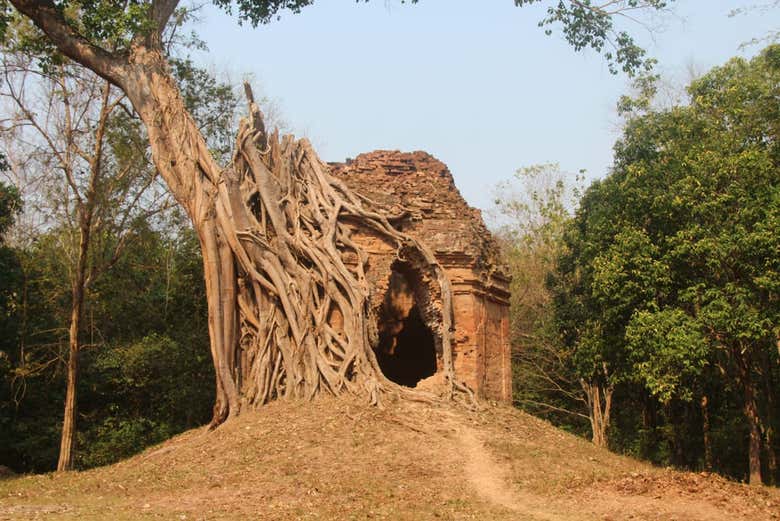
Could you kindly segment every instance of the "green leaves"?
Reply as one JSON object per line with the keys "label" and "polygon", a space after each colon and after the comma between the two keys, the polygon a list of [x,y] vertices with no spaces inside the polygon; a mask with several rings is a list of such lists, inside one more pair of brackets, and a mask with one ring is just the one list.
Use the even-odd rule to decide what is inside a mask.
{"label": "green leaves", "polygon": [[[546,15],[538,24],[549,36],[553,33],[551,26],[560,24],[564,39],[578,51],[589,48],[604,55],[607,60],[610,72],[616,74],[620,71],[632,76],[635,74],[650,71],[656,62],[647,58],[645,50],[638,46],[632,36],[627,31],[615,29],[615,18],[628,12],[641,9],[650,10],[664,10],[669,2],[665,0],[618,0],[605,2],[600,5],[590,0],[557,0],[547,8]],[[523,6],[541,2],[541,0],[515,0],[515,5]]]}
{"label": "green leaves", "polygon": [[[21,212],[22,206],[22,202],[17,188],[0,182],[0,246],[3,242],[3,236],[13,223],[17,215]],[[0,153],[0,169],[5,162],[5,158]]]}
{"label": "green leaves", "polygon": [[636,379],[644,384],[652,394],[664,404],[675,398],[691,402],[695,397],[694,392],[697,388],[696,381],[701,375],[710,354],[710,348],[699,323],[680,308],[668,308],[663,310],[642,310],[633,315],[626,329],[626,341]]}
{"label": "green leaves", "polygon": [[108,48],[126,48],[133,37],[147,34],[155,28],[151,14],[152,2],[133,0],[129,1],[101,0],[76,0],[61,3],[64,12],[74,27],[78,27],[82,34],[88,35],[91,40],[97,42],[106,42]]}
{"label": "green leaves", "polygon": [[278,17],[281,10],[288,9],[295,13],[299,13],[301,9],[314,3],[314,0],[214,0],[214,4],[222,8],[230,14],[236,13],[240,21],[247,21],[254,27],[259,25],[268,23]]}
{"label": "green leaves", "polygon": [[634,309],[643,308],[656,297],[662,295],[670,282],[668,268],[663,261],[658,260],[659,250],[644,230],[628,225],[614,236],[609,247],[594,258],[592,264],[593,275],[592,288],[594,298],[602,304],[608,317],[618,320],[631,315]]}
{"label": "green leaves", "polygon": [[[729,389],[735,381],[741,388],[776,377],[778,357],[776,346],[780,316],[780,174],[780,46],[772,46],[751,61],[735,58],[689,85],[690,104],[662,110],[652,109],[653,78],[642,78],[637,100],[625,99],[621,103],[629,117],[622,137],[615,147],[615,166],[609,177],[590,186],[565,236],[566,246],[553,279],[559,328],[573,352],[581,378],[590,378],[606,363],[613,381],[639,386],[664,405],[698,400],[706,389]],[[768,410],[777,393],[766,383],[760,401]]]}

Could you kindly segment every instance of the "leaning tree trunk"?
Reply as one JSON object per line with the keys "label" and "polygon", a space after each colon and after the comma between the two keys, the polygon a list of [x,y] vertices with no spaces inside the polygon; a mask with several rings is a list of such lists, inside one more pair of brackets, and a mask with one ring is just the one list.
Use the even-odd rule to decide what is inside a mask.
{"label": "leaning tree trunk", "polygon": [[202,248],[208,305],[210,341],[216,374],[217,395],[212,424],[217,425],[246,407],[257,406],[280,397],[310,398],[318,394],[365,393],[374,404],[385,394],[421,396],[418,392],[397,386],[383,377],[372,348],[377,339],[369,305],[371,288],[366,278],[367,257],[352,237],[358,230],[378,235],[396,245],[398,257],[414,263],[437,290],[438,311],[437,332],[441,339],[443,368],[450,396],[457,390],[471,393],[454,379],[451,345],[452,303],[450,283],[428,247],[393,227],[387,217],[332,176],[307,141],[266,134],[261,115],[248,90],[251,116],[240,122],[232,164],[223,169],[216,164],[192,118],[188,114],[159,53],[141,48],[134,55],[135,64],[123,87],[148,129],[155,164],[179,202],[185,207],[198,234]]}
{"label": "leaning tree trunk", "polygon": [[77,410],[77,394],[79,367],[79,356],[80,352],[79,335],[81,313],[83,301],[83,285],[74,280],[72,291],[71,319],[69,330],[69,344],[66,379],[66,391],[63,420],[60,442],[60,448],[57,467],[58,471],[72,470],[73,465],[73,453],[75,433],[75,425]]}
{"label": "leaning tree trunk", "polygon": [[73,469],[73,456],[75,440],[77,407],[77,395],[79,371],[79,359],[81,348],[80,340],[81,320],[83,311],[86,273],[91,227],[91,210],[89,216],[85,215],[83,207],[79,209],[80,233],[80,238],[76,269],[72,283],[69,334],[69,351],[67,364],[66,387],[63,422],[57,468],[59,472]]}

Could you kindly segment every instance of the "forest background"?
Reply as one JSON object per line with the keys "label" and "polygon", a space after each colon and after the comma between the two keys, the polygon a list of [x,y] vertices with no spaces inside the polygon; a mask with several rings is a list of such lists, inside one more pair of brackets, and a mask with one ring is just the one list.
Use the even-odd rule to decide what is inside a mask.
{"label": "forest background", "polygon": [[[766,483],[777,479],[777,332],[777,225],[778,189],[777,113],[764,103],[777,95],[777,50],[769,47],[750,63],[738,60],[697,79],[687,92],[643,77],[619,106],[621,133],[611,174],[585,191],[551,165],[521,169],[519,195],[496,199],[499,229],[515,279],[513,318],[516,360],[517,404],[611,448],[667,465],[713,469],[738,479],[752,478],[757,463]],[[87,73],[57,63],[38,62],[24,45],[4,51],[4,176],[0,212],[2,227],[2,393],[0,397],[0,461],[19,471],[44,471],[56,465],[64,396],[65,356],[72,310],[73,286],[81,274],[85,290],[78,329],[84,338],[75,465],[82,468],[109,463],[209,419],[213,399],[201,262],[196,239],[178,211],[166,198],[148,158],[142,131],[118,99]],[[171,39],[180,87],[217,153],[230,153],[229,136],[238,102],[234,87],[197,66],[190,56],[204,45],[190,35]],[[89,130],[105,125],[104,174],[93,183],[94,143],[75,120],[63,125],[64,114],[80,105]],[[79,157],[61,158],[48,141],[68,138],[86,152]],[[85,250],[80,231],[89,212],[92,241]],[[647,215],[626,211],[645,196]],[[694,143],[721,143],[727,130],[726,145],[699,150]],[[702,224],[715,235],[699,234],[685,223]],[[74,95],[58,107],[53,101],[67,91]],[[744,304],[733,316],[752,318],[743,324],[726,311]],[[679,183],[680,191],[666,191],[671,181]],[[36,88],[22,88],[25,81],[39,81]],[[692,179],[713,183],[691,187]],[[682,235],[688,243],[669,241]],[[735,277],[718,280],[726,271]]]}

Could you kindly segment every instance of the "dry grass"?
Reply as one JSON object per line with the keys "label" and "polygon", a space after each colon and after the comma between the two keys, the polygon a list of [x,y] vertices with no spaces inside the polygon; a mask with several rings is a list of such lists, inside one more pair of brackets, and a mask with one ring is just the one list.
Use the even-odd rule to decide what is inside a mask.
{"label": "dry grass", "polygon": [[780,491],[744,486],[713,477],[662,470],[603,451],[546,423],[509,408],[494,407],[475,414],[452,408],[398,403],[381,410],[350,400],[321,399],[311,403],[276,402],[255,413],[246,414],[213,432],[193,430],[116,465],[85,472],[28,476],[0,482],[0,519],[113,520],[159,519],[186,520],[325,519],[452,520],[577,519],[780,519]]}

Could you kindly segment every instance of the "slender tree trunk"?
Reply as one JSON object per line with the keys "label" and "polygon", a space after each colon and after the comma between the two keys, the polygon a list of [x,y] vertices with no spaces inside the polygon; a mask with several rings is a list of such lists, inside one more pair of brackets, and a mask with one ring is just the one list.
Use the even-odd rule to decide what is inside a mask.
{"label": "slender tree trunk", "polygon": [[744,412],[749,424],[749,483],[752,485],[762,485],[761,460],[761,436],[759,415],[754,392],[752,386],[747,385],[744,390],[745,399]]}
{"label": "slender tree trunk", "polygon": [[77,407],[77,395],[79,371],[80,339],[81,322],[84,304],[92,226],[97,188],[102,172],[102,146],[109,114],[109,105],[110,85],[107,81],[104,87],[102,97],[101,113],[96,127],[93,154],[90,160],[90,177],[86,192],[78,205],[79,229],[80,237],[76,268],[72,285],[71,307],[69,333],[69,345],[66,393],[60,449],[57,471],[65,471],[73,469],[73,458],[76,427]]}
{"label": "slender tree trunk", "polygon": [[679,418],[683,415],[677,413],[680,409],[679,405],[673,401],[669,401],[663,405],[664,414],[667,420],[671,430],[670,435],[666,435],[670,443],[670,452],[671,462],[673,466],[680,468],[685,467],[685,456],[683,438],[681,431],[680,422]]}
{"label": "slender tree trunk", "polygon": [[[768,463],[768,467],[770,472],[770,484],[776,486],[780,483],[780,477],[778,461],[778,452],[780,448],[777,441],[777,431],[774,427],[778,425],[778,403],[777,399],[780,392],[780,387],[776,386],[777,382],[772,375],[774,374],[771,361],[767,363],[767,371],[768,377],[766,381],[768,386],[767,392],[768,404],[768,408],[771,412],[771,418],[766,422],[770,425],[767,437]],[[780,329],[778,329],[775,341],[778,356],[775,360],[775,365],[780,367]]]}
{"label": "slender tree trunk", "polygon": [[762,430],[764,437],[764,446],[766,450],[767,462],[767,484],[772,485],[777,485],[777,473],[778,469],[777,454],[775,449],[776,441],[776,433],[775,428],[777,417],[777,402],[775,396],[775,387],[774,383],[772,361],[767,349],[762,354],[763,376],[762,380],[764,393],[766,402],[766,415],[762,422]]}
{"label": "slender tree trunk", "polygon": [[644,432],[642,439],[642,457],[646,459],[652,459],[658,444],[657,427],[657,404],[653,397],[648,392],[643,392],[642,407],[642,428]]}
{"label": "slender tree trunk", "polygon": [[703,393],[700,402],[702,418],[703,445],[704,447],[704,467],[706,471],[711,472],[713,468],[713,459],[711,435],[711,431],[708,396]]}
{"label": "slender tree trunk", "polygon": [[69,347],[67,371],[67,381],[63,423],[59,457],[57,471],[64,471],[73,469],[73,460],[75,429],[77,410],[77,394],[80,346],[79,339],[80,324],[83,306],[84,286],[89,239],[89,229],[82,226],[76,273],[72,286],[71,308],[69,334]]}
{"label": "slender tree trunk", "polygon": [[774,428],[770,426],[765,430],[765,444],[767,455],[768,485],[777,486],[778,482],[778,465],[777,452],[775,447],[776,443],[775,439],[776,439]]}
{"label": "slender tree trunk", "polygon": [[777,458],[777,453],[775,447],[775,436],[773,427],[768,427],[766,431],[765,440],[765,445],[767,453],[767,457],[768,485],[777,486],[778,463]]}

